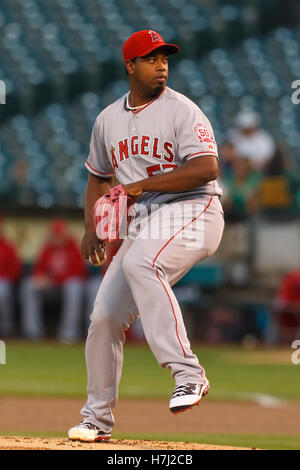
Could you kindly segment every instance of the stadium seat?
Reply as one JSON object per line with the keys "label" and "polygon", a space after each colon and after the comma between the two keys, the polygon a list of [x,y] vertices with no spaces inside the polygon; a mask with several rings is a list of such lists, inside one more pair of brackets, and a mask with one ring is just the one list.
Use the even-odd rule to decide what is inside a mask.
{"label": "stadium seat", "polygon": [[[88,152],[90,133],[96,116],[104,107],[127,91],[127,81],[123,69],[121,47],[125,39],[136,29],[154,28],[163,33],[165,40],[182,44],[182,54],[171,58],[169,85],[189,96],[202,108],[212,122],[218,144],[224,141],[228,128],[233,127],[236,114],[242,109],[253,109],[261,113],[263,127],[285,145],[296,165],[300,166],[300,115],[296,106],[291,106],[291,83],[300,77],[300,28],[277,27],[276,12],[270,12],[270,2],[264,0],[264,9],[270,16],[263,32],[263,26],[255,17],[255,7],[237,2],[218,1],[218,6],[204,2],[181,0],[134,0],[129,3],[125,0],[54,0],[50,3],[36,0],[11,0],[0,4],[0,52],[1,56],[0,79],[6,83],[8,103],[0,108],[1,125],[0,140],[0,162],[5,158],[10,164],[0,166],[6,182],[1,191],[0,202],[7,199],[16,178],[24,177],[19,196],[13,195],[23,204],[36,203],[51,207],[58,204],[81,208],[81,192],[86,176],[83,164]],[[40,177],[41,183],[29,187],[36,177]],[[63,174],[63,185],[58,181]]]}

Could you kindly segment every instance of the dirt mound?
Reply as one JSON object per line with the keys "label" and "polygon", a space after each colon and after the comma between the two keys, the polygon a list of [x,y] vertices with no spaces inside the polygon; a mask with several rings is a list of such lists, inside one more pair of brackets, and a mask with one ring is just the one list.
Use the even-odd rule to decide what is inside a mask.
{"label": "dirt mound", "polygon": [[[114,412],[116,425],[113,430],[113,437],[120,437],[121,432],[126,439],[134,437],[142,437],[142,434],[160,434],[160,438],[165,439],[163,435],[181,433],[181,435],[194,433],[207,435],[211,433],[224,434],[262,434],[267,435],[300,434],[300,402],[286,403],[279,406],[262,406],[256,403],[236,402],[201,401],[201,405],[186,412],[175,415],[170,414],[167,400],[159,400],[143,399],[137,400],[122,398]],[[81,418],[78,412],[84,404],[84,399],[72,398],[38,397],[0,397],[1,434],[6,435],[16,434],[23,435],[37,434],[43,437],[51,433],[63,433],[66,437],[67,430],[79,422]]]}
{"label": "dirt mound", "polygon": [[167,450],[243,450],[247,448],[223,446],[183,442],[174,442],[131,440],[119,440],[113,439],[108,443],[85,443],[70,441],[64,438],[39,438],[16,436],[0,436],[0,450],[101,450],[133,450],[158,450],[162,449]]}

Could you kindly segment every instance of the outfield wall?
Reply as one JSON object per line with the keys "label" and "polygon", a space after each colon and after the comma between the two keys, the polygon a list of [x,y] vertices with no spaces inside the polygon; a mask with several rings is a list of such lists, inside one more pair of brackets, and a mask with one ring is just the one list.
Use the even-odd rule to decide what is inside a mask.
{"label": "outfield wall", "polygon": [[[230,283],[240,285],[250,285],[253,281],[268,286],[276,285],[285,272],[300,268],[300,219],[298,221],[284,222],[253,221],[249,220],[245,223],[227,223],[225,229],[221,245],[211,261],[221,263],[227,268],[227,279]],[[46,240],[50,221],[49,217],[17,216],[6,216],[4,223],[4,234],[16,245],[23,260],[27,263],[32,263]],[[69,216],[67,220],[71,234],[80,242],[84,229],[83,218],[76,216]]]}

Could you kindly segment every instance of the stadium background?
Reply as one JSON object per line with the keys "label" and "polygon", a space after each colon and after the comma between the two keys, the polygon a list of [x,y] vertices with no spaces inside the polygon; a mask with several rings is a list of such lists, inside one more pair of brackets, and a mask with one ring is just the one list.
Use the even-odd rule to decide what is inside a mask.
{"label": "stadium background", "polygon": [[[241,110],[255,110],[261,117],[261,127],[271,134],[282,157],[276,175],[262,171],[255,210],[225,211],[226,228],[220,249],[212,259],[192,269],[175,289],[183,309],[190,338],[196,344],[201,340],[206,346],[198,346],[198,355],[216,380],[211,395],[212,404],[224,400],[257,406],[256,415],[272,410],[268,418],[280,424],[270,429],[261,424],[248,429],[243,420],[226,433],[225,418],[219,428],[210,429],[209,439],[197,422],[182,421],[182,429],[191,430],[191,441],[296,448],[300,425],[292,420],[299,412],[297,389],[298,368],[290,362],[292,341],[300,337],[298,316],[288,316],[279,324],[275,298],[285,273],[299,269],[300,252],[299,221],[300,189],[300,106],[292,102],[293,82],[300,79],[300,6],[296,0],[251,1],[119,0],[11,0],[0,2],[0,78],[6,85],[6,103],[0,105],[0,206],[6,235],[17,247],[23,262],[23,276],[29,273],[47,234],[49,222],[59,216],[68,222],[71,232],[79,242],[83,229],[83,196],[87,175],[84,163],[87,156],[92,125],[99,111],[128,90],[121,54],[122,44],[133,31],[141,29],[156,29],[166,41],[181,44],[181,55],[171,58],[169,86],[187,95],[200,106],[212,122],[221,157],[227,141],[228,130],[236,126],[236,117]],[[59,305],[45,312],[50,342],[32,344],[22,340],[19,322],[20,302],[18,296],[19,281],[15,286],[16,339],[7,339],[7,365],[0,366],[2,406],[5,418],[0,428],[3,432],[63,432],[68,423],[46,428],[31,416],[29,423],[15,421],[21,405],[7,396],[40,396],[83,397],[85,382],[83,362],[83,344],[66,346],[55,342],[54,334]],[[124,370],[120,398],[167,398],[172,386],[157,367],[142,340],[138,345],[128,342],[128,365]],[[173,440],[184,440],[174,423],[168,430]],[[226,171],[222,167],[220,180],[226,185]],[[144,427],[140,435],[158,435]],[[125,425],[119,432],[122,437],[129,433]],[[282,400],[288,400],[286,411],[282,412]],[[146,375],[143,368],[143,363],[150,365]],[[277,383],[285,379],[285,390]],[[135,362],[136,355],[140,356],[141,364]],[[100,276],[90,269],[90,276]],[[196,415],[201,418],[200,407]]]}

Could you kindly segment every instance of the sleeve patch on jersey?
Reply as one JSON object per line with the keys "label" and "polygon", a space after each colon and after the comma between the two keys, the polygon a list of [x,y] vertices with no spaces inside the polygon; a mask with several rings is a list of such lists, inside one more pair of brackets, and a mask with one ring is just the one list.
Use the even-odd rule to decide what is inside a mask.
{"label": "sleeve patch on jersey", "polygon": [[213,136],[210,132],[207,127],[202,124],[196,124],[194,128],[194,130],[198,139],[199,139],[200,143],[207,142],[213,143],[216,144]]}

